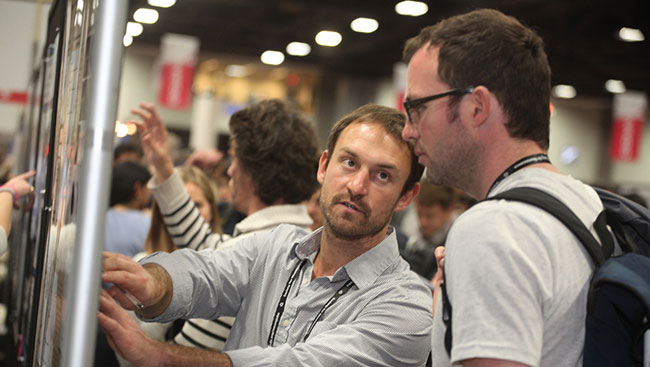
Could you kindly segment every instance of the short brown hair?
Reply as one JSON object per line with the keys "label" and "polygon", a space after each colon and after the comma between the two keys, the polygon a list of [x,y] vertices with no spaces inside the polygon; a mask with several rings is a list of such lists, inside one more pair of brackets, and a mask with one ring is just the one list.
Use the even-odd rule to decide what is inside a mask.
{"label": "short brown hair", "polygon": [[405,125],[405,115],[401,112],[395,109],[374,104],[368,104],[358,108],[344,116],[335,124],[330,133],[328,140],[328,153],[326,165],[328,165],[338,139],[343,130],[353,123],[361,123],[363,122],[380,124],[387,133],[408,146],[411,157],[411,162],[410,173],[404,185],[401,194],[403,194],[414,187],[413,186],[419,181],[424,169],[418,162],[417,158],[414,153],[413,146],[410,142],[404,141],[400,135]]}
{"label": "short brown hair", "polygon": [[281,100],[274,99],[263,101],[243,109],[232,115],[229,124],[231,133],[236,145],[234,153],[243,168],[251,177],[257,195],[265,205],[271,205],[280,199],[289,204],[296,204],[309,199],[318,187],[316,164],[319,154],[317,139],[311,123],[304,118],[301,113]]}
{"label": "short brown hair", "polygon": [[[482,9],[445,19],[434,25],[422,29],[420,33],[406,42],[403,54],[404,61],[408,63],[416,52],[423,47],[440,47],[438,59],[438,76],[452,88],[463,88],[482,85],[494,93],[508,117],[506,127],[511,137],[528,139],[534,141],[543,149],[548,149],[549,144],[550,104],[550,70],[542,39],[532,30],[526,27],[513,17],[492,9]],[[450,105],[458,104],[459,98],[450,98]]]}

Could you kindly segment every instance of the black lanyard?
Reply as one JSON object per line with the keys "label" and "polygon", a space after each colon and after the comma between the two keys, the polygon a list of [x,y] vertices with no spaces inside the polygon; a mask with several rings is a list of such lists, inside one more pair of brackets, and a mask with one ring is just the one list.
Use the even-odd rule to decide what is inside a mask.
{"label": "black lanyard", "polygon": [[500,182],[512,174],[521,169],[527,166],[538,163],[551,163],[549,158],[547,154],[541,153],[527,156],[517,161],[507,168],[493,183],[487,193],[489,194]]}
{"label": "black lanyard", "polygon": [[[283,291],[274,316],[267,342],[268,346],[272,346],[274,342],[278,326],[285,307],[288,294],[298,274],[307,262],[306,259],[297,264],[287,282]],[[348,280],[342,287],[338,289],[334,295],[325,303],[310,325],[303,339],[303,342],[307,340],[317,322],[321,319],[324,313],[335,303],[338,298],[346,293],[351,288],[353,284],[352,280]]]}

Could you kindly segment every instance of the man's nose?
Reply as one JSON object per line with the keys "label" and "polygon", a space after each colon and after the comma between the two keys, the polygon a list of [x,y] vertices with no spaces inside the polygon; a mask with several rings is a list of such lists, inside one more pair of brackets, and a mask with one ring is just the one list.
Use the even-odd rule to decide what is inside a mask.
{"label": "man's nose", "polygon": [[369,176],[369,172],[365,169],[359,169],[350,180],[347,186],[352,196],[363,196],[367,194],[368,190]]}
{"label": "man's nose", "polygon": [[407,121],[402,131],[402,138],[406,141],[410,141],[415,140],[419,137],[418,134],[417,130],[412,122],[408,121]]}

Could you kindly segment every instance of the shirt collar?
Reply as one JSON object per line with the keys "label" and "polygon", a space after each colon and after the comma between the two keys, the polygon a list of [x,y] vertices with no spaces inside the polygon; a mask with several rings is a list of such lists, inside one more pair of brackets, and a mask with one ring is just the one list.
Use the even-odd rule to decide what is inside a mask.
{"label": "shirt collar", "polygon": [[[399,259],[399,253],[396,235],[396,232],[392,226],[389,226],[385,239],[375,246],[337,270],[331,280],[334,281],[350,278],[359,289],[366,287],[374,283],[379,276],[386,272],[389,267],[394,266]],[[322,227],[299,240],[294,245],[292,254],[302,260],[309,259],[312,263],[320,247],[320,244],[322,231]]]}

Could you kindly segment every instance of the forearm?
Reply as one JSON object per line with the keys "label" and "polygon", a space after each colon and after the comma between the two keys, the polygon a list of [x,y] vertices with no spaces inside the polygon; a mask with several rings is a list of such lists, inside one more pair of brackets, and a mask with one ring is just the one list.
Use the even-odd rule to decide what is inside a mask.
{"label": "forearm", "polygon": [[10,192],[2,191],[0,194],[0,226],[2,226],[7,234],[8,235],[11,229],[11,218],[13,207],[13,197]]}
{"label": "forearm", "polygon": [[153,299],[153,303],[142,309],[137,311],[137,314],[141,317],[147,319],[153,318],[161,314],[166,310],[170,303],[173,295],[173,286],[172,279],[164,268],[156,264],[146,264],[142,267],[150,274],[154,281],[155,287],[155,293]]}
{"label": "forearm", "polygon": [[[224,353],[212,350],[194,348],[160,342],[162,349],[157,366],[164,367],[168,366],[181,367],[232,367],[232,363],[229,357]],[[151,366],[150,362],[142,366]]]}

